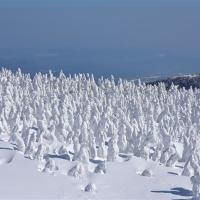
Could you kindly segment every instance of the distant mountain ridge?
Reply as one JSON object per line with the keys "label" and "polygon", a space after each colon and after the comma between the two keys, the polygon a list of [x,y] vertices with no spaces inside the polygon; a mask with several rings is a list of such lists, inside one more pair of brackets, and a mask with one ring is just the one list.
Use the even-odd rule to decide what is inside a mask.
{"label": "distant mountain ridge", "polygon": [[171,77],[165,79],[161,79],[153,81],[149,81],[148,80],[147,85],[157,85],[162,82],[163,83],[166,85],[166,88],[171,88],[169,87],[173,84],[176,85],[180,88],[190,89],[191,88],[195,89],[196,88],[200,88],[200,74],[195,74],[193,75],[186,75]]}

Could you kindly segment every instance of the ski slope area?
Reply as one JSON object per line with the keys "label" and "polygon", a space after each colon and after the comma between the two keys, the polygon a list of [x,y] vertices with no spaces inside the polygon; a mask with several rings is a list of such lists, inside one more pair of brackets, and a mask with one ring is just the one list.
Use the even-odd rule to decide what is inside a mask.
{"label": "ski slope area", "polygon": [[[0,168],[0,175],[1,179],[0,188],[0,199],[79,199],[136,199],[140,200],[147,199],[157,200],[186,199],[191,198],[191,184],[188,177],[180,176],[181,170],[181,164],[173,168],[162,166],[155,162],[151,161],[145,161],[144,159],[133,157],[129,160],[123,162],[113,163],[111,162],[107,163],[107,174],[94,174],[90,173],[81,178],[70,177],[59,172],[54,174],[42,173],[37,170],[38,166],[37,162],[26,158],[20,153],[10,149],[1,149],[11,145],[1,142],[0,145],[0,159],[1,163]],[[94,192],[84,192],[84,186],[90,182],[95,183],[97,190]],[[55,162],[67,168],[74,164],[70,161],[56,158]],[[141,176],[141,172],[145,169],[150,169],[152,172],[152,177]],[[14,155],[12,162],[1,162],[9,159]]]}

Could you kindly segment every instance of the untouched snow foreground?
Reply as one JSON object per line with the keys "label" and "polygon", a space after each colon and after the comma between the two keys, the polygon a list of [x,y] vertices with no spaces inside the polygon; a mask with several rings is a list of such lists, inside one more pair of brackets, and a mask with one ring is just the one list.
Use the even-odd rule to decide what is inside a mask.
{"label": "untouched snow foreground", "polygon": [[[161,166],[157,162],[149,161],[140,158],[134,157],[128,160],[121,162],[114,163],[110,162],[107,163],[107,174],[95,174],[89,173],[81,178],[74,178],[57,172],[54,174],[42,173],[37,170],[38,162],[23,157],[23,155],[13,149],[12,145],[4,142],[0,142],[0,175],[1,179],[0,188],[0,199],[79,199],[132,199],[141,200],[148,199],[157,200],[186,199],[191,198],[191,186],[189,178],[179,175],[182,171],[180,162],[175,168]],[[68,168],[74,165],[74,163],[66,160],[56,158],[54,159],[61,168]],[[94,183],[97,187],[96,191],[89,193],[84,191],[85,186],[90,182]],[[141,176],[142,171],[146,169],[152,170],[152,177]]]}

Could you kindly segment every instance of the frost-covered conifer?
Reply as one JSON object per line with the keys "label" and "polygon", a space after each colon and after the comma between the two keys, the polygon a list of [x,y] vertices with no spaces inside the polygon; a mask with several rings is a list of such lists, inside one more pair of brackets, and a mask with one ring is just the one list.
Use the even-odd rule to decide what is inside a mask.
{"label": "frost-covered conifer", "polygon": [[90,157],[91,159],[95,159],[97,156],[97,151],[95,138],[94,134],[92,130],[90,130],[89,137],[89,151]]}
{"label": "frost-covered conifer", "polygon": [[68,172],[68,175],[71,176],[78,178],[79,178],[83,177],[86,173],[86,170],[83,164],[84,163],[77,163],[76,165],[71,168]]}
{"label": "frost-covered conifer", "polygon": [[163,149],[163,145],[162,144],[158,144],[158,145],[154,151],[152,155],[152,159],[153,161],[157,161],[160,160],[161,154]]}
{"label": "frost-covered conifer", "polygon": [[36,153],[35,154],[35,158],[39,160],[42,160],[45,153],[45,149],[44,145],[40,144],[37,149]]}
{"label": "frost-covered conifer", "polygon": [[178,161],[179,157],[176,151],[175,153],[170,156],[166,163],[167,168],[168,167],[170,167],[174,166],[177,161]]}
{"label": "frost-covered conifer", "polygon": [[105,139],[105,134],[102,130],[102,132],[100,132],[99,142],[98,151],[97,149],[97,154],[99,158],[106,159],[107,157],[107,148],[105,144],[106,140]]}
{"label": "frost-covered conifer", "polygon": [[46,161],[43,171],[44,172],[51,173],[55,171],[56,169],[56,165],[54,160],[50,158],[47,158]]}
{"label": "frost-covered conifer", "polygon": [[77,156],[77,160],[78,160],[83,163],[88,164],[89,162],[89,153],[88,148],[84,143],[82,146],[81,144],[80,150]]}
{"label": "frost-covered conifer", "polygon": [[107,155],[107,160],[110,161],[116,161],[117,158],[119,153],[119,149],[117,143],[117,136],[115,135],[109,140],[108,144]]}
{"label": "frost-covered conifer", "polygon": [[35,144],[36,140],[36,134],[34,133],[32,133],[29,138],[25,151],[25,155],[31,159],[34,159],[36,148],[36,142]]}
{"label": "frost-covered conifer", "polygon": [[95,168],[94,172],[97,173],[105,174],[106,172],[106,166],[105,161],[101,161]]}
{"label": "frost-covered conifer", "polygon": [[82,125],[81,129],[81,133],[80,137],[81,135],[80,142],[82,144],[83,144],[87,145],[89,141],[89,136],[88,131],[89,133],[88,128],[88,126],[86,122],[83,122]]}
{"label": "frost-covered conifer", "polygon": [[194,174],[195,175],[190,178],[192,179],[190,179],[193,186],[192,185],[192,190],[193,196],[192,200],[200,200],[200,173],[199,168],[195,170]]}
{"label": "frost-covered conifer", "polygon": [[191,148],[189,144],[189,138],[188,138],[185,136],[183,136],[183,150],[181,162],[182,160],[184,162],[189,159],[191,152]]}
{"label": "frost-covered conifer", "polygon": [[21,138],[19,134],[13,133],[11,136],[9,141],[14,144],[16,145],[18,151],[24,152],[26,147],[25,146],[23,139]]}
{"label": "frost-covered conifer", "polygon": [[118,129],[120,129],[118,133],[119,136],[117,144],[118,144],[120,154],[121,153],[126,153],[127,149],[128,141],[127,143],[126,132],[126,127],[123,123],[122,126]]}
{"label": "frost-covered conifer", "polygon": [[169,157],[169,149],[165,149],[162,153],[160,159],[160,163],[164,164],[165,165]]}
{"label": "frost-covered conifer", "polygon": [[63,155],[68,154],[68,151],[67,146],[63,145],[62,145],[59,150],[58,153],[59,155]]}
{"label": "frost-covered conifer", "polygon": [[78,156],[78,154],[80,150],[80,146],[81,146],[79,142],[79,140],[77,136],[74,136],[73,139],[73,147],[74,155],[73,160],[76,160]]}
{"label": "frost-covered conifer", "polygon": [[193,170],[191,165],[191,161],[192,157],[190,156],[184,165],[183,170],[181,175],[186,176],[191,176],[193,172],[192,173]]}

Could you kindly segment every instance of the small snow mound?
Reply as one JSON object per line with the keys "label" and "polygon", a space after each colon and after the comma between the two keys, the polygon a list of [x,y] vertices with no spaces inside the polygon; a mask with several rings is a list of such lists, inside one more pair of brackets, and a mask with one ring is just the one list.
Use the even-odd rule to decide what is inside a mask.
{"label": "small snow mound", "polygon": [[152,171],[148,169],[145,169],[141,174],[141,176],[152,177]]}
{"label": "small snow mound", "polygon": [[0,150],[0,165],[5,164],[11,163],[13,160],[15,156],[15,152],[12,150]]}
{"label": "small snow mound", "polygon": [[103,161],[99,163],[96,167],[94,171],[95,173],[99,173],[104,174],[106,173],[106,168],[105,161]]}
{"label": "small snow mound", "polygon": [[0,143],[0,165],[5,164],[11,163],[15,156],[15,152],[10,144],[2,141]]}
{"label": "small snow mound", "polygon": [[48,158],[46,161],[43,171],[44,172],[51,173],[57,170],[55,163],[56,162],[52,159]]}
{"label": "small snow mound", "polygon": [[96,190],[96,186],[93,184],[91,183],[87,185],[84,190],[86,192],[95,192]]}
{"label": "small snow mound", "polygon": [[83,165],[84,164],[79,163],[74,166],[68,171],[68,175],[71,176],[78,178],[83,177],[86,173],[85,169]]}

